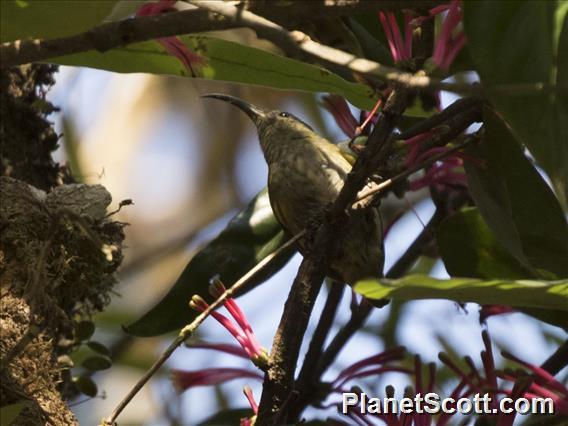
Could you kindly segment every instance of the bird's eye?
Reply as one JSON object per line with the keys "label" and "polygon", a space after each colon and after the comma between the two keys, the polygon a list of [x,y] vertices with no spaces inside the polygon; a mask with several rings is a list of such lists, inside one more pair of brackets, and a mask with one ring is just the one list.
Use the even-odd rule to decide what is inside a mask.
{"label": "bird's eye", "polygon": [[282,112],[278,115],[281,117],[286,118],[290,117],[290,114],[289,114],[285,112]]}

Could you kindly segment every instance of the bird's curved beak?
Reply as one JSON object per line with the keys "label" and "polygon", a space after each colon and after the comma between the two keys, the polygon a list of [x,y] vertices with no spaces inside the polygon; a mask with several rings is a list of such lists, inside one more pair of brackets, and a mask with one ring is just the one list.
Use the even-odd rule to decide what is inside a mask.
{"label": "bird's curved beak", "polygon": [[205,98],[209,98],[221,100],[229,103],[237,107],[247,114],[251,120],[255,123],[266,116],[266,111],[256,106],[246,102],[238,98],[229,95],[223,94],[211,93],[213,94],[204,94],[199,97]]}

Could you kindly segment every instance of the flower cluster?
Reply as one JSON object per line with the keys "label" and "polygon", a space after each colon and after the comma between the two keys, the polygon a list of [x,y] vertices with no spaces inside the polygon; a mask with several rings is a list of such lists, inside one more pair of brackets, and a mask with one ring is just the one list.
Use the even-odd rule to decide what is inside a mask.
{"label": "flower cluster", "polygon": [[[487,331],[483,331],[482,336],[485,348],[481,353],[481,359],[483,367],[483,372],[478,371],[471,358],[465,357],[467,369],[462,369],[445,354],[440,354],[439,358],[447,366],[461,379],[451,395],[455,400],[464,397],[468,397],[475,393],[490,394],[492,404],[491,409],[497,409],[499,398],[506,396],[513,399],[525,398],[530,400],[539,397],[552,399],[556,413],[568,414],[568,388],[556,380],[553,376],[543,369],[523,361],[506,352],[502,352],[503,357],[512,360],[528,369],[530,373],[523,370],[519,371],[496,370],[490,337]],[[512,426],[516,412],[506,414],[498,411],[493,415],[496,426]],[[443,426],[448,423],[449,414],[441,414],[436,425]]]}
{"label": "flower cluster", "polygon": [[[412,191],[416,191],[426,187],[435,186],[440,190],[446,187],[467,187],[467,181],[463,169],[464,159],[474,162],[478,160],[461,152],[456,152],[445,156],[431,166],[422,177],[410,182],[408,188]],[[362,130],[371,119],[376,119],[376,110],[380,104],[380,99],[374,111],[362,117],[363,124],[359,125],[359,121],[354,117],[345,99],[336,95],[328,95],[323,97],[323,105],[333,116],[341,130],[353,141],[358,135],[362,134]],[[403,164],[405,169],[409,169],[418,165],[435,155],[451,151],[450,147],[442,147],[438,146],[428,147],[428,142],[434,138],[443,130],[443,128],[437,128],[417,135],[402,141],[402,147],[406,154]],[[356,153],[357,145],[349,144],[350,151],[345,154]],[[340,143],[340,148],[344,147]]]}
{"label": "flower cluster", "polygon": [[[457,402],[460,398],[470,398],[475,394],[488,394],[491,402],[490,409],[496,409],[490,421],[497,426],[511,426],[515,419],[515,413],[498,412],[499,400],[503,396],[513,399],[525,398],[530,400],[534,398],[549,398],[553,401],[555,413],[563,415],[568,414],[568,388],[543,369],[528,363],[506,352],[502,353],[503,357],[523,366],[527,370],[503,371],[496,369],[489,335],[485,330],[482,334],[485,350],[481,351],[482,370],[478,369],[470,357],[464,357],[467,368],[462,370],[449,356],[441,353],[439,359],[458,377],[459,381],[448,396]],[[394,371],[408,374],[414,378],[414,386],[404,390],[405,397],[414,398],[417,394],[424,395],[434,392],[436,384],[436,365],[432,363],[424,365],[419,355],[414,356],[414,369],[386,364],[390,362],[402,359],[404,348],[395,348],[378,355],[367,358],[354,364],[343,371],[332,384],[332,393],[351,392],[362,393],[359,388],[344,389],[344,384],[350,380]],[[457,410],[436,415],[427,412],[395,413],[384,410],[380,413],[361,413],[360,407],[351,407],[346,416],[357,424],[373,426],[378,421],[389,426],[425,426],[430,425],[447,426]],[[389,384],[385,391],[386,398],[394,398],[395,391]],[[335,407],[340,408],[341,404],[334,403],[322,407],[324,408]],[[447,408],[456,408],[455,404]]]}
{"label": "flower cluster", "polygon": [[[467,181],[463,171],[463,165],[464,153],[456,152],[441,159],[429,168],[422,177],[411,182],[409,186],[409,190],[416,191],[425,187],[438,186],[439,190],[446,186],[456,186],[467,187]],[[407,139],[408,153],[405,162],[407,169],[419,164],[435,155],[449,151],[450,147],[435,147],[424,150],[421,144],[425,141],[429,139],[435,134],[432,130]]]}
{"label": "flower cluster", "polygon": [[[222,325],[235,338],[239,345],[223,343],[194,342],[188,343],[189,347],[216,351],[251,360],[259,369],[265,369],[268,362],[268,356],[266,350],[259,343],[246,316],[233,298],[227,298],[223,305],[233,319],[233,321],[226,316],[213,310],[210,315]],[[262,382],[263,376],[260,372],[244,368],[224,368],[210,368],[193,371],[181,370],[177,369],[172,371],[172,380],[176,389],[180,393],[192,387],[218,385],[236,379],[250,379]],[[209,290],[213,297],[220,298],[227,290],[217,276],[211,282]],[[201,312],[209,309],[209,304],[200,296],[194,295],[190,303],[190,307]],[[258,408],[254,400],[250,387],[246,386],[244,392],[256,416]],[[246,426],[253,425],[254,418],[241,419],[241,425]]]}
{"label": "flower cluster", "polygon": [[[265,367],[268,359],[266,350],[262,348],[252,329],[252,328],[245,315],[233,298],[227,298],[223,304],[229,313],[233,317],[234,322],[224,315],[215,311],[211,312],[211,316],[216,320],[233,335],[244,351],[254,364],[261,368]],[[214,298],[218,298],[222,296],[226,289],[218,278],[213,278],[210,288],[210,292]],[[202,312],[209,308],[207,302],[200,296],[194,295],[190,303],[190,307]]]}
{"label": "flower cluster", "polygon": [[443,71],[447,71],[466,42],[464,31],[459,29],[463,16],[460,0],[453,0],[449,4],[439,5],[430,10],[428,16],[421,16],[413,18],[410,11],[404,11],[404,40],[393,12],[379,12],[379,18],[381,23],[394,61],[399,62],[411,59],[412,55],[412,38],[413,30],[426,19],[430,19],[442,13],[447,12],[446,16],[441,26],[441,30],[435,43],[432,61],[435,66]]}

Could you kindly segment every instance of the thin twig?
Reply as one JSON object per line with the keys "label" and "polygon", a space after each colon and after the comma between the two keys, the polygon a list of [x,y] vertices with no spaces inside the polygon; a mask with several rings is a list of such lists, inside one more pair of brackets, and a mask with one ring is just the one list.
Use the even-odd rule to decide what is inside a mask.
{"label": "thin twig", "polygon": [[[316,371],[317,377],[320,377],[334,361],[341,350],[353,335],[364,323],[372,309],[372,305],[368,303],[360,305],[358,310],[355,311],[348,322],[337,334],[324,352],[317,367]],[[432,238],[432,227],[439,222],[440,215],[435,215],[406,251],[397,261],[386,274],[386,278],[400,278],[415,262],[422,252],[424,247]]]}
{"label": "thin twig", "polygon": [[362,327],[373,308],[373,306],[368,302],[363,301],[353,313],[348,321],[337,333],[323,353],[315,371],[316,377],[320,377],[334,361],[343,347],[344,347],[350,338]]}
{"label": "thin twig", "polygon": [[568,339],[562,345],[558,347],[556,351],[542,364],[541,368],[545,370],[549,373],[553,375],[557,374],[564,368],[568,365]]}
{"label": "thin twig", "polygon": [[117,418],[134,397],[171,355],[185,340],[191,336],[194,332],[207,317],[228,298],[232,296],[260,271],[273,260],[277,256],[285,250],[292,246],[297,240],[304,236],[305,230],[294,236],[276,250],[267,256],[244,275],[211,304],[190,323],[181,330],[176,338],[138,381],[124,398],[120,402],[109,417],[102,422],[103,425],[114,425]]}

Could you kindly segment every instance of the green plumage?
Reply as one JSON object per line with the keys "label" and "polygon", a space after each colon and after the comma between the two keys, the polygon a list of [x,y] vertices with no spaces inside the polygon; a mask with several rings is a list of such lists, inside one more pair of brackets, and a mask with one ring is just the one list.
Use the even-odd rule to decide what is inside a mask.
{"label": "green plumage", "polygon": [[[322,210],[336,199],[352,166],[343,155],[339,148],[314,132],[309,126],[290,114],[274,111],[267,111],[226,95],[205,95],[227,101],[238,107],[246,113],[256,125],[262,150],[269,169],[268,188],[272,208],[278,221],[290,234],[295,235],[304,229],[321,214]],[[361,279],[379,275],[382,270],[384,259],[381,218],[377,208],[367,208],[353,211],[350,215],[344,239],[341,243],[339,253],[332,261],[329,275],[333,278],[352,284]],[[306,252],[305,241],[300,241],[299,247],[301,254]]]}

